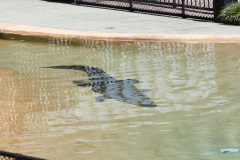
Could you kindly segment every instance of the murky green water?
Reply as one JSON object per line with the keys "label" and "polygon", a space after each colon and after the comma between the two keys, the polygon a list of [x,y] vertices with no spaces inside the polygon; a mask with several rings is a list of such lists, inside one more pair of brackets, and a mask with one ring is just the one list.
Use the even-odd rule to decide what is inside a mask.
{"label": "murky green water", "polygon": [[[240,109],[239,105],[240,91],[240,44],[208,44],[173,43],[121,42],[97,41],[87,40],[79,42],[80,46],[72,46],[69,39],[49,39],[49,43],[30,43],[22,41],[10,41],[0,40],[0,150],[15,152],[50,159],[97,159],[102,160],[139,159],[190,160],[195,159],[208,160],[232,160],[239,159],[239,152],[233,153],[220,153],[219,150],[225,148],[240,148],[239,119]],[[95,98],[102,95],[92,91],[90,87],[83,87],[77,86],[71,81],[88,81],[87,73],[76,70],[65,70],[46,68],[41,68],[55,65],[80,65],[97,67],[119,80],[130,79],[140,80],[144,83],[134,84],[139,89],[148,89],[152,91],[144,93],[158,105],[153,108],[142,107],[108,98],[102,102],[96,102]]]}

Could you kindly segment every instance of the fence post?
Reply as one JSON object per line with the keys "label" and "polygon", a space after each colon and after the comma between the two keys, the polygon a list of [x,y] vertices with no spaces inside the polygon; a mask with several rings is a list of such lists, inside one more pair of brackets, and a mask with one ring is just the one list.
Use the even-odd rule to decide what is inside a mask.
{"label": "fence post", "polygon": [[173,0],[173,7],[176,8],[176,0]]}
{"label": "fence post", "polygon": [[185,11],[185,0],[182,0],[182,18],[186,18]]}
{"label": "fence post", "polygon": [[214,20],[215,22],[218,21],[217,18],[221,10],[224,6],[224,0],[213,0],[213,4],[214,16]]}
{"label": "fence post", "polygon": [[130,0],[130,10],[132,13],[133,9],[133,0]]}

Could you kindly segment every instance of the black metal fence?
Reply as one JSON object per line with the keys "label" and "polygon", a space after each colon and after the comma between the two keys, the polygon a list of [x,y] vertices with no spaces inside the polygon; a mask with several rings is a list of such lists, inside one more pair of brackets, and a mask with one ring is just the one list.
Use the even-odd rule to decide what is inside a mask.
{"label": "black metal fence", "polygon": [[[218,15],[219,11],[224,5],[224,1],[227,1],[225,0],[75,0],[76,5],[77,4],[84,4],[101,6],[115,8],[124,9],[132,11],[140,11],[154,13],[165,14],[169,15],[180,16],[184,18],[194,18],[210,20],[215,20],[217,15]],[[231,0],[234,1],[238,1],[236,0]]]}
{"label": "black metal fence", "polygon": [[0,151],[0,160],[45,160],[47,159],[38,158],[24,155],[16,153],[6,152],[4,151]]}

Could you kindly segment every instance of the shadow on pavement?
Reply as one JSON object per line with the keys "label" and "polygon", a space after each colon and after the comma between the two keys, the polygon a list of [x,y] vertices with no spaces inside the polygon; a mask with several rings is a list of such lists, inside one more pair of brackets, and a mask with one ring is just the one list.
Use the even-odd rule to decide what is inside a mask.
{"label": "shadow on pavement", "polygon": [[44,1],[50,2],[63,3],[67,3],[71,4],[74,3],[74,0],[41,0]]}

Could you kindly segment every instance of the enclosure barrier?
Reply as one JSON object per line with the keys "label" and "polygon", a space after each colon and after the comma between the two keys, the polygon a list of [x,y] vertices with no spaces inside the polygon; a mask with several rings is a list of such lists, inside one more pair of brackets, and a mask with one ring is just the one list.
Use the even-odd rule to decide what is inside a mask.
{"label": "enclosure barrier", "polygon": [[233,2],[237,2],[237,0],[74,0],[75,4],[85,4],[99,6],[115,8],[128,10],[133,11],[138,11],[163,14],[176,16],[180,16],[184,18],[194,18],[199,19],[214,20],[216,21],[220,10],[228,3]]}
{"label": "enclosure barrier", "polygon": [[45,159],[39,158],[23,155],[21,154],[8,152],[4,151],[0,151],[0,160],[47,160]]}

